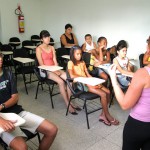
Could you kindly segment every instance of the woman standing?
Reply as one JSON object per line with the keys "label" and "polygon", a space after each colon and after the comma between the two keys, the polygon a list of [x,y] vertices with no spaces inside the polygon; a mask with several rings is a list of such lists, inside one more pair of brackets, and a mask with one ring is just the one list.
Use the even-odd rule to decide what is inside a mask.
{"label": "woman standing", "polygon": [[123,135],[123,150],[150,150],[150,63],[149,65],[145,67],[138,70],[134,75],[130,85],[126,93],[124,94],[121,89],[117,81],[116,76],[116,65],[112,65],[110,68],[110,73],[111,79],[116,97],[117,100],[122,108],[122,109],[126,110],[127,109],[131,109],[130,114],[124,128]]}

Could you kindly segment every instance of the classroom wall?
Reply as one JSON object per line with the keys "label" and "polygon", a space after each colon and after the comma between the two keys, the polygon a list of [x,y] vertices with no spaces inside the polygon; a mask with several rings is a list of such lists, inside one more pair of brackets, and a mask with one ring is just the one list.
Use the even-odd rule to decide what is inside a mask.
{"label": "classroom wall", "polygon": [[150,22],[149,16],[150,12],[149,5],[150,7],[150,0],[125,0],[127,1],[121,0],[94,0],[90,1],[84,0],[62,0],[64,1],[56,0],[42,0],[42,14],[43,12],[42,19],[42,28],[49,30],[51,34],[55,41],[59,41],[60,36],[64,31],[64,27],[66,23],[70,23],[74,26],[73,30],[76,35],[80,45],[84,42],[84,35],[88,33],[92,34],[94,41],[97,41],[98,37],[103,36],[107,37],[108,43],[108,47],[117,44],[118,41],[123,39],[128,41],[129,45],[128,51],[128,55],[130,58],[134,58],[138,59],[138,55],[146,50],[146,40],[150,34],[149,26]]}
{"label": "classroom wall", "polygon": [[[40,0],[0,0],[0,32],[1,36],[0,36],[2,44],[6,44],[9,42],[9,38],[15,36],[19,37],[21,40],[21,41],[30,39],[31,35],[35,34],[39,34],[39,33],[41,29],[41,23],[40,18],[41,20],[40,14],[41,16],[40,5]],[[14,12],[17,7],[18,2],[19,4],[20,2],[21,8],[25,17],[25,32],[23,33],[19,33],[18,28],[18,17],[16,16]]]}
{"label": "classroom wall", "polygon": [[[96,42],[99,36],[105,36],[108,41],[108,47],[117,44],[118,41],[122,39],[127,40],[129,44],[128,53],[128,57],[138,59],[139,54],[145,52],[146,48],[146,40],[150,34],[149,29],[150,20],[149,18],[150,10],[149,8],[150,4],[149,0],[112,0],[114,1],[106,0],[95,0],[91,1],[83,0],[62,0],[64,1],[56,0],[0,0],[0,39],[2,43],[8,43],[9,38],[13,36],[18,36],[21,40],[30,39],[31,34],[38,34],[42,29],[46,29],[49,31],[56,42],[60,41],[60,35],[64,33],[64,27],[66,23],[71,23],[73,26],[73,31],[77,37],[80,45],[84,42],[84,35],[89,33],[93,36],[93,40]],[[18,3],[20,3],[23,12],[25,16],[25,33],[18,33],[18,22],[17,17],[14,13]],[[56,46],[57,47],[61,46],[59,42]],[[138,63],[136,61],[136,66]]]}

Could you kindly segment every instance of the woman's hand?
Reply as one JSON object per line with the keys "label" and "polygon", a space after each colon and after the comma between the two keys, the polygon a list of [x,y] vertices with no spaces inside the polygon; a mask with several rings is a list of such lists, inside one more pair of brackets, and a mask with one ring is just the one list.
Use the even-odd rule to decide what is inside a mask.
{"label": "woman's hand", "polygon": [[108,71],[111,78],[112,85],[115,86],[113,85],[118,85],[117,77],[116,76],[116,72],[117,66],[114,64],[113,64],[109,67]]}
{"label": "woman's hand", "polygon": [[116,72],[117,66],[114,64],[113,64],[109,67],[108,71],[111,78],[112,79],[116,79]]}

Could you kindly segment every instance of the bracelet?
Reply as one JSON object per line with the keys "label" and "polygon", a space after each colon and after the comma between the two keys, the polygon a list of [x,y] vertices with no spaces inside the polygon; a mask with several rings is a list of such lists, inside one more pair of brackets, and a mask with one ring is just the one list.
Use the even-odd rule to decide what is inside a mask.
{"label": "bracelet", "polygon": [[2,106],[2,110],[5,109],[5,104],[3,103],[0,105]]}

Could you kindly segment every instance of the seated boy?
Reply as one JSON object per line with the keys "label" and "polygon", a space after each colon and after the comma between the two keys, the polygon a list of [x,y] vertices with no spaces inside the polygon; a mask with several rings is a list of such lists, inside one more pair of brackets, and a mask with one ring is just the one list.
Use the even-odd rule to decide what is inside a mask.
{"label": "seated boy", "polygon": [[4,69],[3,67],[2,69],[3,61],[3,56],[0,52],[0,112],[9,113],[15,113],[19,115],[21,117],[26,120],[25,124],[24,124],[19,127],[21,128],[17,127],[14,126],[15,122],[16,121],[6,120],[1,117],[0,118],[0,127],[4,129],[5,133],[4,131],[0,136],[4,142],[14,150],[28,150],[27,146],[23,137],[27,136],[22,132],[20,128],[24,129],[25,129],[33,133],[38,132],[43,134],[44,135],[39,146],[39,150],[48,150],[54,140],[57,133],[57,127],[52,123],[41,117],[26,111],[21,106],[17,104],[19,98],[16,86],[16,83],[13,76],[12,72]]}
{"label": "seated boy", "polygon": [[85,42],[82,47],[82,51],[85,52],[91,53],[91,54],[95,53],[96,47],[97,49],[96,43],[92,41],[92,36],[90,34],[86,34],[85,37]]}

